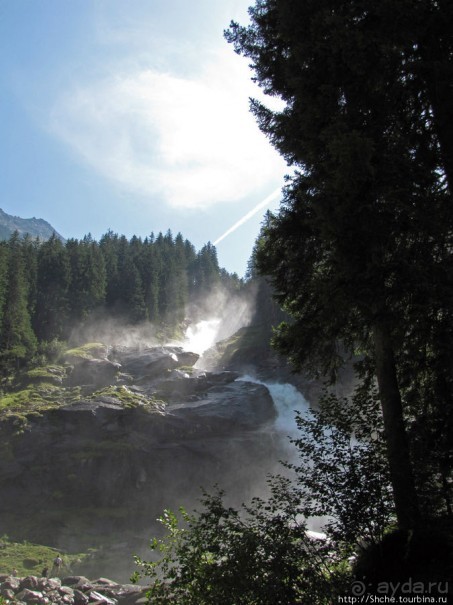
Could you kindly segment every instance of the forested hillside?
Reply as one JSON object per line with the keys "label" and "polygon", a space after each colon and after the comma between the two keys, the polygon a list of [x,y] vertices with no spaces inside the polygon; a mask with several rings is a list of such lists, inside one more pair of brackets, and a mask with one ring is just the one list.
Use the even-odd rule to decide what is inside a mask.
{"label": "forested hillside", "polygon": [[112,316],[127,324],[136,324],[143,321],[153,322],[171,334],[183,322],[188,304],[202,300],[216,284],[232,291],[240,286],[239,278],[219,268],[215,247],[208,243],[198,253],[192,244],[179,233],[174,237],[170,231],[165,234],[151,235],[143,240],[135,236],[129,239],[109,231],[97,242],[89,235],[80,240],[71,239],[64,243],[55,235],[43,242],[29,237],[21,238],[16,231],[7,242],[0,242],[0,348],[4,365],[17,364],[31,358],[39,346],[50,341],[67,339],[74,328],[84,322],[95,312]]}

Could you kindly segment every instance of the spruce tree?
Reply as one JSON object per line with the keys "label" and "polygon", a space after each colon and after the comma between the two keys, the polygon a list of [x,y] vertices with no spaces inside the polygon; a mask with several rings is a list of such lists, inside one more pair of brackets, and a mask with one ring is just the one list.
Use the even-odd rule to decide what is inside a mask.
{"label": "spruce tree", "polygon": [[[411,75],[406,46],[389,29],[389,7],[396,3],[347,0],[258,0],[250,10],[252,24],[245,28],[233,22],[227,35],[237,51],[251,59],[256,79],[266,93],[280,97],[286,103],[283,111],[272,111],[254,100],[251,107],[261,129],[296,171],[285,188],[280,213],[267,218],[256,255],[259,271],[270,276],[277,298],[294,320],[282,325],[275,344],[300,367],[306,364],[334,373],[344,361],[344,352],[358,349],[369,357],[378,383],[386,435],[389,464],[399,526],[409,528],[418,524],[419,512],[405,425],[398,366],[402,352],[413,344],[422,317],[432,310],[429,299],[422,303],[434,273],[441,284],[451,261],[451,199],[441,180],[447,169],[431,115],[436,113],[425,90]],[[408,8],[406,17],[410,23],[415,11]]]}
{"label": "spruce tree", "polygon": [[37,294],[36,313],[34,319],[35,332],[40,340],[49,341],[55,339],[65,339],[70,335],[71,326],[69,312],[69,299],[68,295],[70,282],[70,266],[67,250],[59,238],[53,235],[49,240],[41,244],[38,254],[37,287]]}
{"label": "spruce tree", "polygon": [[16,231],[11,237],[8,243],[8,266],[3,311],[1,335],[2,336],[1,345],[2,356],[7,363],[12,362],[17,366],[23,361],[32,357],[36,349],[37,343],[36,337],[32,329],[28,305],[28,290],[25,273],[25,266],[23,252],[23,245]]}

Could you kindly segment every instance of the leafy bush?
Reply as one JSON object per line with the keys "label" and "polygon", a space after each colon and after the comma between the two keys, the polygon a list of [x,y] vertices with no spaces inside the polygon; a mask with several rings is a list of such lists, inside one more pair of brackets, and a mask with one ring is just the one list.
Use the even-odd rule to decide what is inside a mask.
{"label": "leafy bush", "polygon": [[181,519],[167,510],[160,520],[167,531],[166,537],[152,540],[151,549],[161,557],[154,563],[135,558],[141,570],[133,579],[146,576],[152,580],[148,595],[150,603],[164,605],[177,603],[187,605],[253,605],[283,605],[309,602],[313,605],[329,603],[348,578],[336,553],[332,552],[328,542],[308,538],[305,523],[301,516],[298,501],[293,499],[286,478],[275,478],[272,482],[272,495],[267,502],[257,498],[240,511],[224,506],[222,491],[211,495],[205,494],[202,500],[203,510],[197,515],[190,515],[181,509]]}
{"label": "leafy bush", "polygon": [[365,541],[375,543],[379,542],[394,518],[393,501],[385,449],[384,431],[377,394],[361,385],[352,397],[339,399],[334,394],[325,394],[320,403],[319,409],[309,411],[306,415],[296,414],[296,421],[302,435],[293,441],[299,452],[299,464],[288,465],[295,472],[297,479],[293,488],[303,501],[302,510],[305,517],[328,516],[325,529],[333,541],[354,549],[357,543]]}

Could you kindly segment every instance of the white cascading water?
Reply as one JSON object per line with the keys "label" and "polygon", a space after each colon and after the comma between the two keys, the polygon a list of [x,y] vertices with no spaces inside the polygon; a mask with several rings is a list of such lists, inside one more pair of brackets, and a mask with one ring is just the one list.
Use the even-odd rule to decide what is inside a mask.
{"label": "white cascading water", "polygon": [[182,345],[185,350],[202,355],[207,350],[215,344],[221,322],[221,318],[213,318],[208,320],[203,320],[195,324],[188,327],[185,334],[185,338]]}
{"label": "white cascading water", "polygon": [[298,431],[295,419],[295,412],[306,412],[309,408],[309,404],[303,396],[292,384],[284,383],[264,382],[248,375],[244,375],[237,380],[251,382],[264,385],[268,390],[272,398],[278,414],[275,424],[275,427],[278,431],[291,438],[297,436]]}
{"label": "white cascading water", "polygon": [[[249,375],[244,375],[236,380],[261,384],[267,388],[273,400],[277,413],[277,417],[274,424],[274,429],[279,435],[285,447],[285,455],[288,462],[295,461],[297,457],[297,449],[290,443],[290,439],[296,438],[300,435],[295,418],[296,411],[303,414],[308,411],[310,407],[307,401],[294,385],[288,383],[266,382],[257,379]],[[222,321],[218,318],[201,321],[194,325],[188,327],[183,344],[184,349],[202,355],[205,351],[214,346],[221,327]],[[307,535],[316,539],[325,539],[325,534],[319,531],[327,518],[310,518],[308,522],[308,528]]]}
{"label": "white cascading water", "polygon": [[[301,435],[296,423],[295,416],[296,411],[302,414],[308,411],[310,407],[308,402],[298,390],[292,384],[286,383],[266,383],[248,375],[244,375],[237,380],[252,382],[264,385],[268,390],[273,400],[278,415],[274,426],[278,433],[280,433],[282,440],[286,438],[286,453],[288,462],[292,462],[296,460],[298,452],[294,445],[290,444],[290,440]],[[326,534],[321,530],[328,517],[313,517],[307,520],[307,535],[313,539],[326,540]]]}

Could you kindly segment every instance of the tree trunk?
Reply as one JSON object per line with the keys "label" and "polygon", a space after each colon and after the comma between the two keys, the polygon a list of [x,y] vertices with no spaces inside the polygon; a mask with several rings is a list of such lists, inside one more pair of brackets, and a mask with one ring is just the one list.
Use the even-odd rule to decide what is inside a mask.
{"label": "tree trunk", "polygon": [[412,529],[419,523],[419,512],[416,492],[404,423],[401,398],[397,381],[393,350],[389,333],[387,327],[382,323],[375,323],[373,332],[375,351],[376,373],[383,416],[388,458],[396,512],[399,527],[403,529]]}

